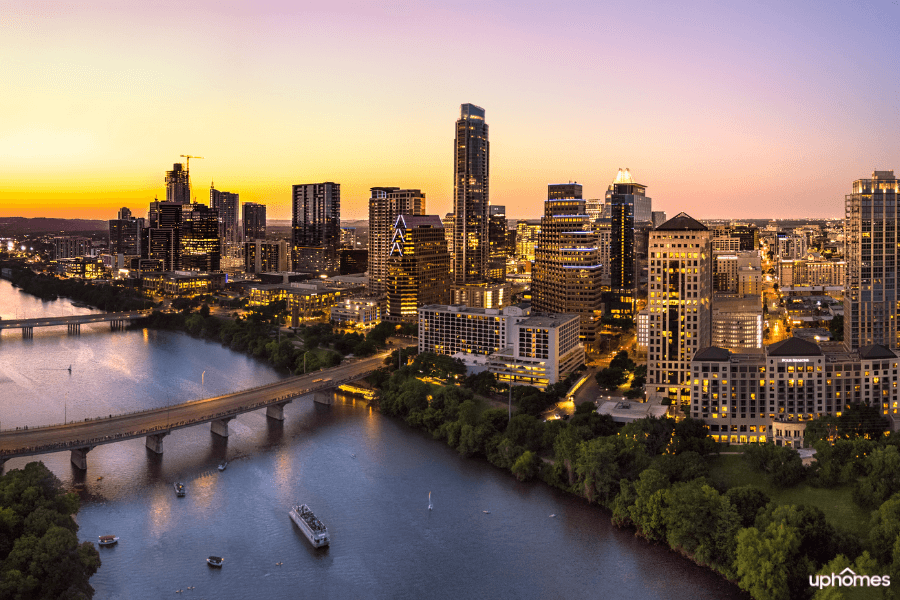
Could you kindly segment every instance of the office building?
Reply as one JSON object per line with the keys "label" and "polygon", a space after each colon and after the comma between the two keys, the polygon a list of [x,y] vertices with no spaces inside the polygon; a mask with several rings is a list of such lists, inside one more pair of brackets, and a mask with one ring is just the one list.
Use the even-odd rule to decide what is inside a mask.
{"label": "office building", "polygon": [[265,240],[266,236],[266,205],[258,203],[244,202],[242,208],[242,215],[243,241]]}
{"label": "office building", "polygon": [[628,169],[619,169],[615,179],[611,184],[607,193],[607,203],[610,207],[611,229],[612,240],[610,251],[610,285],[614,299],[608,311],[617,316],[629,316],[633,312],[634,298],[639,275],[636,271],[635,238],[635,228],[638,223],[652,223],[651,199],[645,196],[646,186],[635,182]]}
{"label": "office building", "polygon": [[[181,269],[180,236],[180,229],[150,227],[141,230],[142,240],[141,251],[142,265],[147,265],[151,271],[154,264],[159,264],[161,271],[175,271]],[[140,270],[146,270],[141,265]]]}
{"label": "office building", "polygon": [[383,311],[382,303],[374,298],[347,298],[340,301],[330,309],[330,321],[339,326],[357,328],[367,330],[380,323]]}
{"label": "office building", "polygon": [[203,204],[196,203],[183,206],[185,209],[182,214],[181,241],[181,268],[186,271],[216,272],[221,270],[221,243],[219,235],[219,216],[217,211]]}
{"label": "office building", "polygon": [[597,245],[590,218],[584,212],[585,203],[581,196],[581,186],[577,184],[551,184],[548,188],[548,198],[545,204],[538,244],[535,253],[536,257],[532,274],[532,306],[535,313],[571,313],[580,315],[580,334],[584,346],[589,349],[595,348],[598,341],[602,304],[602,294],[600,251]]}
{"label": "office building", "polygon": [[357,239],[356,231],[356,227],[341,227],[341,246],[347,248],[355,248]]}
{"label": "office building", "polygon": [[710,236],[707,227],[683,212],[661,225],[651,233],[650,242],[648,306],[650,312],[648,338],[648,371],[646,393],[667,397],[687,411],[690,403],[690,361],[698,350],[711,344],[711,303],[713,271]]}
{"label": "office building", "polygon": [[518,259],[534,262],[541,226],[541,220],[519,220],[516,225],[516,249],[515,254]]}
{"label": "office building", "polygon": [[506,278],[507,246],[507,222],[505,206],[489,206],[489,267],[487,278],[489,282],[505,282]]}
{"label": "office building", "polygon": [[892,171],[875,171],[870,179],[859,179],[854,182],[852,193],[845,197],[845,258],[847,263],[846,288],[844,299],[844,340],[853,348],[874,344],[895,348],[900,346],[897,276],[898,266],[898,195],[900,184]]}
{"label": "office building", "polygon": [[472,104],[462,104],[460,118],[456,123],[455,149],[454,210],[455,215],[453,268],[454,284],[479,283],[485,281],[488,272],[489,254],[489,141],[484,109]]}
{"label": "office building", "polygon": [[387,262],[391,249],[391,244],[397,219],[401,214],[412,215],[424,215],[426,203],[425,194],[417,189],[401,189],[397,187],[372,187],[369,202],[368,260],[369,290],[377,294],[386,292],[387,276]]}
{"label": "office building", "polygon": [[579,340],[579,317],[575,315],[531,315],[527,305],[510,306],[501,310],[466,307],[462,305],[428,305],[419,308],[419,351],[448,355],[461,359],[472,371],[487,370],[495,374],[499,381],[513,384],[534,386],[543,389],[561,380],[584,362],[584,349]]}
{"label": "office building", "polygon": [[417,322],[418,308],[426,304],[446,304],[450,298],[450,258],[440,217],[433,215],[401,215],[395,220],[390,252],[386,265],[387,316],[393,321]]}
{"label": "office building", "polygon": [[341,248],[339,251],[340,271],[340,275],[344,275],[364,273],[368,270],[368,261],[369,251],[365,249],[359,249]]}
{"label": "office building", "polygon": [[283,272],[289,269],[289,251],[287,242],[283,240],[277,241],[257,240],[249,242],[244,242],[244,272],[249,273]]}
{"label": "office building", "polygon": [[210,207],[218,212],[220,227],[220,237],[223,244],[234,244],[239,241],[238,220],[239,204],[239,194],[216,190],[213,184],[211,185],[210,192]]}
{"label": "office building", "polygon": [[663,211],[651,211],[651,219],[653,228],[657,227],[666,221],[666,213]]}
{"label": "office building", "polygon": [[329,182],[321,183],[292,185],[292,271],[331,275],[337,275],[339,271],[338,249],[340,245],[340,184]]}
{"label": "office building", "polygon": [[166,172],[165,180],[166,188],[166,201],[182,205],[191,203],[189,171],[183,168],[182,163],[175,163],[172,170]]}
{"label": "office building", "polygon": [[690,415],[709,423],[711,436],[718,442],[743,443],[779,441],[778,429],[794,424],[800,431],[796,442],[802,442],[802,429],[809,420],[828,415],[838,416],[852,404],[862,404],[877,407],[895,429],[897,420],[897,355],[882,345],[869,345],[849,352],[842,343],[826,343],[821,345],[797,338],[790,338],[751,353],[733,353],[723,348],[707,347],[698,351],[691,362],[692,375]]}
{"label": "office building", "polygon": [[109,254],[114,255],[141,256],[141,231],[144,227],[144,219],[131,217],[131,213],[126,207],[119,211],[119,218],[109,220]]}
{"label": "office building", "polygon": [[764,324],[761,298],[759,295],[753,296],[733,296],[715,295],[712,302],[712,325],[711,344],[737,353],[763,349]]}
{"label": "office building", "polygon": [[81,257],[91,254],[91,242],[90,238],[75,236],[59,236],[53,238],[52,242],[54,251],[54,257],[56,260]]}
{"label": "office building", "polygon": [[451,213],[447,213],[442,220],[444,226],[448,249],[451,257],[451,275],[453,272],[454,242],[455,214]]}

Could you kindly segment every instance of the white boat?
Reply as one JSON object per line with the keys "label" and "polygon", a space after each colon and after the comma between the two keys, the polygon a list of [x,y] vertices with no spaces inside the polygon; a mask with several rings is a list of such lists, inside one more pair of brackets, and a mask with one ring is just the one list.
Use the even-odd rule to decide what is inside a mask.
{"label": "white boat", "polygon": [[224,558],[215,556],[209,556],[206,560],[209,565],[215,567],[222,567],[224,562]]}
{"label": "white boat", "polygon": [[293,506],[289,514],[291,518],[301,530],[313,546],[317,548],[329,545],[329,535],[326,527],[313,513],[306,504],[297,506]]}
{"label": "white boat", "polygon": [[118,536],[112,535],[104,535],[99,537],[98,545],[103,546],[108,546],[116,544],[119,540]]}
{"label": "white boat", "polygon": [[219,471],[223,471],[226,469],[228,462],[227,464],[227,461],[219,465],[218,468]]}

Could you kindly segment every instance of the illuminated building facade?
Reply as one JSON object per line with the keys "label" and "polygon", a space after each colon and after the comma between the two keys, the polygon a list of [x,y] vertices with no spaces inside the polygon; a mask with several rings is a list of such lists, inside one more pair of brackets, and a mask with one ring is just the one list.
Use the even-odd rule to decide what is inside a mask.
{"label": "illuminated building facade", "polygon": [[455,217],[453,266],[454,284],[479,283],[485,281],[488,273],[489,255],[489,155],[488,126],[485,121],[485,110],[472,104],[462,104],[460,118],[456,123],[454,193],[454,213]]}
{"label": "illuminated building facade", "polygon": [[331,275],[337,275],[339,271],[338,249],[340,245],[340,185],[332,182],[296,185],[292,186],[292,271]]}
{"label": "illuminated building facade", "polygon": [[580,334],[585,347],[593,348],[597,346],[602,304],[602,266],[599,249],[590,218],[584,213],[585,203],[581,196],[581,186],[577,184],[551,184],[548,188],[548,199],[545,203],[532,277],[532,307],[536,313],[576,313],[581,317]]}
{"label": "illuminated building facade", "polygon": [[722,348],[710,347],[699,350],[691,361],[692,378],[690,416],[705,420],[710,427],[710,434],[717,442],[746,443],[772,441],[780,422],[800,423],[828,415],[838,416],[852,404],[865,404],[876,407],[892,424],[896,422],[898,397],[897,380],[898,359],[896,354],[884,346],[872,345],[848,352],[842,344],[826,344],[821,347],[815,343],[797,338],[789,338],[754,353],[734,353]]}
{"label": "illuminated building facade", "polygon": [[646,390],[648,394],[666,396],[687,410],[690,400],[690,362],[697,350],[711,345],[711,304],[713,272],[710,235],[707,227],[683,212],[656,228],[650,235],[648,309],[650,313],[648,329],[648,372]]}
{"label": "illuminated building facade", "polygon": [[185,205],[182,216],[181,239],[181,265],[183,270],[208,272],[221,271],[221,242],[219,236],[219,212],[203,204],[197,203],[189,205]]}
{"label": "illuminated building facade", "polygon": [[264,240],[266,237],[266,205],[258,203],[245,202],[242,206],[242,217],[243,237],[244,241]]}
{"label": "illuminated building facade", "polygon": [[635,182],[628,169],[619,169],[616,177],[609,188],[606,199],[610,209],[611,226],[610,271],[610,284],[615,300],[607,311],[617,316],[630,315],[633,311],[635,290],[638,280],[635,265],[635,228],[637,223],[652,223],[651,199],[645,196],[646,186]]}
{"label": "illuminated building facade", "polygon": [[371,329],[381,321],[383,309],[381,302],[373,298],[348,298],[342,300],[330,309],[330,320],[336,325],[355,327],[363,329]]}
{"label": "illuminated building facade", "polygon": [[541,229],[541,220],[519,220],[516,225],[516,257],[523,260],[534,262],[536,255],[536,249],[538,242]]}
{"label": "illuminated building facade", "polygon": [[505,206],[489,206],[489,260],[488,281],[495,282],[505,282],[506,278],[507,246],[507,222]]}
{"label": "illuminated building facade", "polygon": [[244,243],[244,269],[246,273],[284,272],[288,270],[289,260],[289,254],[287,242],[283,240],[275,241],[256,240]]}
{"label": "illuminated building facade", "polygon": [[900,329],[898,325],[900,298],[898,294],[898,234],[898,195],[900,184],[892,171],[875,171],[870,179],[858,179],[853,184],[853,191],[845,198],[845,243],[847,266],[846,292],[844,298],[845,329],[843,338],[853,348],[874,344],[895,348],[900,347]]}
{"label": "illuminated building facade", "polygon": [[369,203],[368,263],[369,289],[372,293],[383,293],[387,291],[387,261],[392,249],[392,240],[397,219],[400,215],[425,215],[426,195],[417,189],[402,189],[395,187],[372,187]]}
{"label": "illuminated building facade", "polygon": [[87,279],[95,279],[102,278],[105,274],[105,270],[103,262],[101,258],[95,258],[87,256],[76,257],[59,259],[57,265],[57,272],[65,277]]}
{"label": "illuminated building facade", "polygon": [[72,236],[59,236],[53,238],[52,242],[54,251],[54,257],[56,260],[86,256],[90,254],[91,250],[91,238]]}
{"label": "illuminated building facade", "polygon": [[130,212],[126,207],[119,211],[119,218],[109,220],[109,251],[111,255],[141,256],[141,231],[144,227],[144,218],[133,218]]}
{"label": "illuminated building facade", "polygon": [[761,296],[735,297],[717,296],[713,297],[712,310],[712,325],[711,344],[735,352],[742,352],[762,349],[764,329]]}
{"label": "illuminated building facade", "polygon": [[239,241],[238,221],[239,203],[239,194],[217,190],[211,185],[210,192],[210,207],[218,212],[218,217],[220,225],[220,238],[223,244],[233,244]]}
{"label": "illuminated building facade", "polygon": [[399,215],[395,221],[390,252],[387,262],[387,316],[394,321],[417,322],[418,308],[426,304],[446,304],[450,298],[450,256],[447,250],[445,236],[441,219],[433,215]]}

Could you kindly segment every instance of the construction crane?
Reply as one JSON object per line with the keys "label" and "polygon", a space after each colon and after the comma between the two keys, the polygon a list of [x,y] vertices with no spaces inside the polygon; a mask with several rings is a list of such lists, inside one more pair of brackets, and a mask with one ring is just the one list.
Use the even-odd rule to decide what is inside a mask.
{"label": "construction crane", "polygon": [[189,162],[191,158],[199,159],[203,159],[204,157],[195,156],[191,155],[180,155],[180,157],[183,157],[187,159],[186,164],[186,169],[189,173]]}

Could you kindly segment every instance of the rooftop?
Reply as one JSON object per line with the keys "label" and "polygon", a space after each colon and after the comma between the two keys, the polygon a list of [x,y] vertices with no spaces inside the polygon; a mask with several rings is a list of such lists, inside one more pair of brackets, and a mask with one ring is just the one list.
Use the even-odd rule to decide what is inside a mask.
{"label": "rooftop", "polygon": [[707,227],[682,211],[681,213],[668,220],[655,229],[657,231],[708,231]]}

